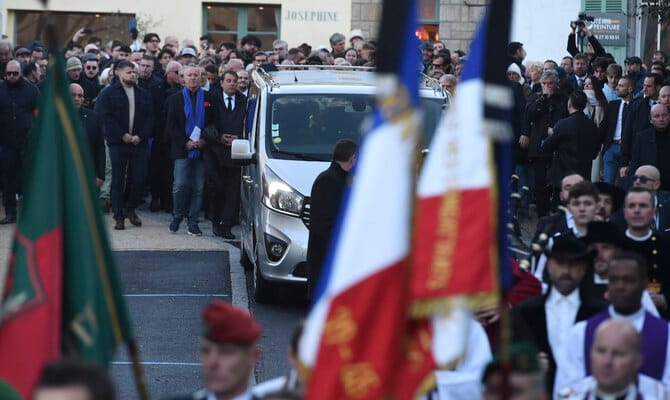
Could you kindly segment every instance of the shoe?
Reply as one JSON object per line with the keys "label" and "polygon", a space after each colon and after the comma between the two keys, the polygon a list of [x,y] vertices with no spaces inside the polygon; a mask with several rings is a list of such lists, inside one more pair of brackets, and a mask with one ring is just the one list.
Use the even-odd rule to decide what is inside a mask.
{"label": "shoe", "polygon": [[223,237],[223,233],[222,224],[221,226],[220,222],[213,222],[212,225],[212,230],[214,235],[219,237]]}
{"label": "shoe", "polygon": [[176,233],[178,232],[181,221],[181,219],[177,218],[173,218],[173,219],[169,226],[169,231],[172,233]]}
{"label": "shoe", "polygon": [[125,228],[124,220],[122,219],[118,220],[117,220],[115,225],[114,228],[116,230],[124,230]]}
{"label": "shoe", "polygon": [[198,226],[199,225],[191,225],[190,227],[189,225],[187,232],[189,235],[198,236],[202,236],[202,232]]}
{"label": "shoe", "polygon": [[16,223],[16,215],[10,215],[12,214],[8,215],[4,218],[5,219],[0,220],[0,225],[12,224]]}
{"label": "shoe", "polygon": [[231,240],[235,239],[235,235],[232,233],[230,228],[228,227],[223,227],[222,225],[221,230],[221,235],[219,235],[225,239]]}
{"label": "shoe", "polygon": [[128,218],[131,224],[138,227],[142,225],[142,223],[140,219],[137,215],[134,210],[132,211],[128,211],[124,212],[125,217]]}
{"label": "shoe", "polygon": [[161,208],[158,199],[152,199],[150,204],[149,209],[152,212],[156,212],[160,210]]}
{"label": "shoe", "polygon": [[101,199],[101,202],[104,214],[105,213],[109,213],[111,210],[112,205],[110,199]]}

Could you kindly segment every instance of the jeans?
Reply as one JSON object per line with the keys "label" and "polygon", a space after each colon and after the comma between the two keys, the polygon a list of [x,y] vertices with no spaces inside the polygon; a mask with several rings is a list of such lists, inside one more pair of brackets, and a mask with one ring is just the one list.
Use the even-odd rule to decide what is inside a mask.
{"label": "jeans", "polygon": [[[134,211],[141,201],[145,183],[147,171],[147,157],[146,146],[140,145],[138,146],[126,144],[109,146],[109,152],[112,168],[112,178],[111,189],[112,207],[115,221],[124,219],[123,209],[130,211]],[[127,200],[124,200],[124,189],[129,187],[129,195]]]}
{"label": "jeans", "polygon": [[203,159],[193,159],[183,158],[174,161],[174,178],[172,194],[173,194],[173,218],[180,220],[187,216],[189,226],[196,225],[198,221],[198,216],[202,206],[203,196],[203,190],[205,179],[205,168]]}
{"label": "jeans", "polygon": [[19,191],[22,162],[21,151],[15,148],[0,146],[0,185],[2,188],[3,199],[2,201],[6,216],[16,216],[17,212],[17,206],[16,195]]}
{"label": "jeans", "polygon": [[611,184],[615,184],[616,179],[620,165],[620,152],[621,148],[620,144],[614,144],[613,142],[603,155],[603,160],[604,182]]}

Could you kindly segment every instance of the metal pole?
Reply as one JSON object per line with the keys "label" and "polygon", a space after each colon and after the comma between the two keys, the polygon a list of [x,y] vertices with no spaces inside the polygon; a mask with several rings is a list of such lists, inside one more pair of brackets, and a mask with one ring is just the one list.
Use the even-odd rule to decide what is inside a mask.
{"label": "metal pole", "polygon": [[660,15],[658,19],[657,30],[657,39],[656,50],[660,50],[661,48],[661,20]]}

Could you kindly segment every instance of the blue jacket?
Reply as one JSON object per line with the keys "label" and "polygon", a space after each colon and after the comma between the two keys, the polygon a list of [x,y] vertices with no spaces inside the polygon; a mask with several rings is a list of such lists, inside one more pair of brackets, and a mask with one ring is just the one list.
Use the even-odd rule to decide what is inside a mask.
{"label": "blue jacket", "polygon": [[146,144],[151,135],[154,122],[154,111],[152,97],[149,92],[136,85],[134,89],[135,110],[134,115],[133,131],[129,132],[129,105],[127,96],[121,84],[117,81],[101,92],[96,103],[95,109],[102,117],[104,134],[108,145],[123,144],[122,136],[127,132],[141,137],[141,144]]}

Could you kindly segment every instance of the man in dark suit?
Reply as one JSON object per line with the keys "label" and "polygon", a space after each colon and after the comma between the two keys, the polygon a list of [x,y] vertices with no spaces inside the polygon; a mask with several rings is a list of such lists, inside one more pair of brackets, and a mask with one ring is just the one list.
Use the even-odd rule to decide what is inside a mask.
{"label": "man in dark suit", "polygon": [[556,365],[554,356],[563,345],[564,334],[575,322],[587,319],[606,307],[606,302],[588,297],[586,293],[582,293],[579,288],[587,270],[593,261],[595,253],[588,251],[585,243],[571,235],[562,235],[555,238],[553,247],[547,254],[547,271],[550,283],[549,291],[544,295],[536,297],[521,303],[512,309],[513,332],[521,338],[533,341],[540,351],[540,355],[548,361],[549,367],[547,374],[547,389],[552,392],[556,369]]}
{"label": "man in dark suit", "polygon": [[105,157],[104,136],[102,130],[101,120],[98,114],[92,110],[83,107],[85,96],[83,88],[76,83],[72,83],[69,87],[70,92],[72,96],[75,107],[78,111],[83,128],[88,140],[91,158],[93,163],[96,180],[96,186],[100,187],[105,179],[104,166],[105,168]]}
{"label": "man in dark suit", "polygon": [[[652,127],[637,133],[633,140],[630,164],[630,172],[635,172],[641,165],[653,165],[659,170],[661,176],[670,176],[670,159],[668,156],[670,149],[670,112],[666,106],[661,104],[658,104],[652,107],[650,119]],[[670,189],[670,183],[666,184],[661,183],[660,190],[666,190]]]}
{"label": "man in dark suit", "polygon": [[[117,65],[116,70],[118,80],[101,92],[96,103],[96,109],[101,114],[112,167],[112,184],[111,188],[112,202],[112,207],[116,223],[114,229],[121,230],[125,229],[124,221],[127,217],[134,226],[141,226],[141,221],[134,210],[140,203],[144,188],[147,169],[147,154],[146,145],[153,129],[154,117],[153,103],[150,93],[136,85],[137,81],[137,74],[133,63],[122,59]],[[124,191],[125,187],[129,187],[129,194],[128,199],[124,201]],[[131,171],[126,178],[126,170]]]}
{"label": "man in dark suit", "polygon": [[237,91],[238,76],[233,71],[226,71],[221,78],[221,91],[216,91],[222,100],[222,129],[218,138],[207,138],[207,147],[204,154],[204,158],[209,196],[208,200],[209,214],[212,221],[213,231],[215,235],[228,239],[234,239],[231,229],[237,222],[240,199],[240,168],[233,163],[231,157],[231,147],[233,140],[240,138],[243,134],[247,99]]}
{"label": "man in dark suit", "polygon": [[587,180],[591,175],[592,161],[595,157],[599,149],[598,130],[597,126],[584,114],[583,110],[586,106],[587,100],[586,94],[580,90],[575,90],[569,95],[568,105],[569,117],[559,120],[553,129],[549,128],[547,137],[542,144],[541,149],[549,154],[555,153],[551,169],[551,179],[555,198],[560,190],[560,184],[563,177],[568,171],[575,171]]}
{"label": "man in dark suit", "polygon": [[604,181],[609,184],[614,184],[619,171],[622,136],[623,127],[625,126],[629,112],[633,91],[633,82],[627,77],[622,77],[617,84],[616,89],[617,96],[621,98],[608,103],[603,121],[600,126],[603,148],[603,169]]}
{"label": "man in dark suit", "polygon": [[317,177],[312,187],[310,198],[310,207],[311,215],[307,254],[308,286],[308,296],[312,297],[317,286],[330,241],[332,232],[335,225],[344,191],[348,184],[349,174],[356,161],[357,143],[347,139],[342,139],[337,142],[334,147],[331,165]]}
{"label": "man in dark suit", "polygon": [[663,78],[657,74],[651,74],[644,79],[643,92],[644,96],[635,100],[630,104],[628,116],[622,132],[621,157],[621,167],[619,173],[622,178],[627,176],[632,168],[629,168],[631,160],[633,143],[635,134],[651,127],[650,118],[651,107],[657,103],[659,91],[663,83]]}
{"label": "man in dark suit", "polygon": [[202,206],[203,192],[205,180],[205,165],[203,159],[203,153],[206,146],[205,136],[211,131],[215,137],[223,128],[221,116],[221,101],[215,96],[201,88],[201,69],[195,66],[188,66],[183,69],[185,88],[171,95],[166,102],[167,116],[165,129],[171,145],[171,157],[174,161],[173,214],[173,219],[169,229],[171,233],[176,233],[183,218],[188,218],[188,234],[198,236],[203,235],[198,225],[198,217]]}

